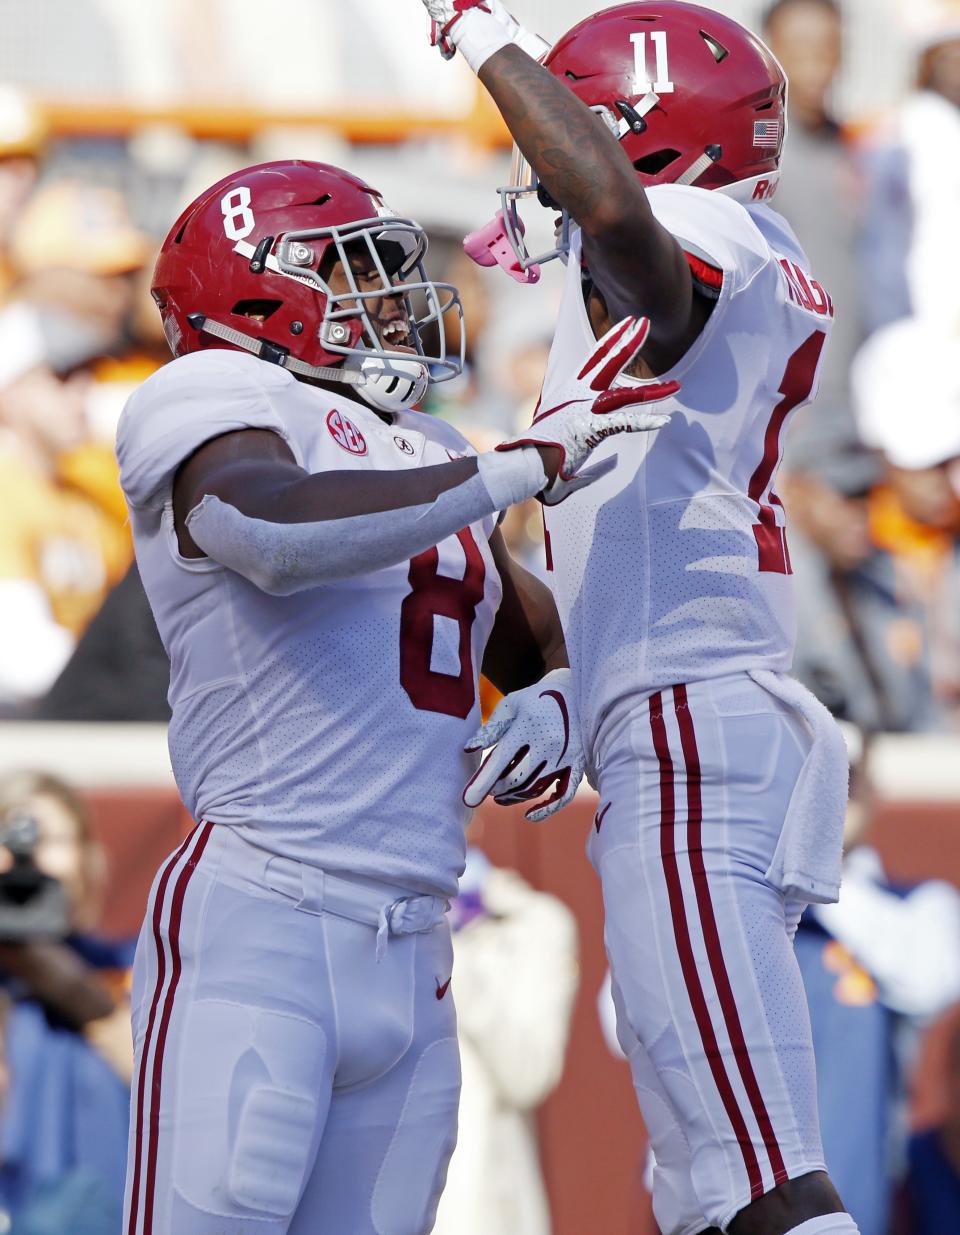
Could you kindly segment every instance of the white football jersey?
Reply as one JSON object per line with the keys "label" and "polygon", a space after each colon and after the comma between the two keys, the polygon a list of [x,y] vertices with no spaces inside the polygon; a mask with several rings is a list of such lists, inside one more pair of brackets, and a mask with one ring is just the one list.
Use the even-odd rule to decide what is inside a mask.
{"label": "white football jersey", "polygon": [[[773,489],[789,417],[815,393],[823,349],[833,316],[832,300],[806,270],[806,259],[787,223],[765,205],[745,207],[725,196],[691,187],[659,186],[647,191],[655,216],[678,238],[698,278],[720,291],[710,319],[687,355],[662,378],[679,380],[681,391],[661,405],[673,418],[658,432],[613,436],[594,452],[591,463],[615,454],[618,465],[604,478],[546,513],[548,561],[576,680],[585,736],[594,744],[604,719],[617,717],[619,704],[670,686],[752,669],[789,670],[795,639],[793,587],[783,508]],[[544,385],[543,406],[549,406],[552,392],[577,374],[596,343],[583,300],[580,233],[575,233],[567,269],[565,291]]]}
{"label": "white football jersey", "polygon": [[466,812],[460,794],[477,763],[461,749],[480,723],[476,676],[501,597],[501,585],[488,543],[496,518],[472,525],[408,562],[285,597],[272,596],[209,558],[190,560],[179,554],[172,511],[172,483],[178,466],[207,439],[247,427],[274,431],[286,441],[300,466],[310,472],[396,470],[446,462],[473,451],[453,428],[419,412],[402,413],[389,425],[362,403],[299,382],[283,369],[242,353],[213,350],[178,358],[148,379],[128,401],[119,425],[117,450],[141,575],[171,666],[169,748],[182,800],[196,819],[232,825],[250,841],[286,857],[432,894],[452,895],[463,865]]}

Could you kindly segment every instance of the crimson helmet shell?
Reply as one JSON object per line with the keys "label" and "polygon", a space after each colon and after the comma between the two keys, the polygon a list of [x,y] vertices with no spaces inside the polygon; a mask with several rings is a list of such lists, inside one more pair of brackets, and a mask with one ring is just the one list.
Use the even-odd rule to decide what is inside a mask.
{"label": "crimson helmet shell", "polygon": [[[735,21],[711,9],[674,0],[651,1],[617,5],[585,19],[564,35],[545,58],[545,66],[580,98],[620,129],[622,146],[646,186],[677,182],[709,149],[713,154],[693,183],[702,188],[728,190],[743,184],[749,201],[761,180],[768,182],[759,196],[769,196],[776,183],[786,129],[786,78],[776,58],[760,39]],[[642,114],[643,132],[635,132],[618,104],[625,102]],[[643,101],[651,92],[658,97],[650,110],[643,111]]]}
{"label": "crimson helmet shell", "polygon": [[[786,77],[774,54],[746,28],[712,9],[671,0],[620,4],[590,16],[575,26],[544,56],[543,65],[601,117],[621,143],[643,185],[684,184],[723,192],[744,203],[769,199],[775,193],[786,130]],[[501,209],[494,221],[465,240],[466,252],[482,265],[499,265],[519,282],[536,282],[542,264],[568,253],[570,217],[562,210],[554,246],[536,257],[529,252],[519,204],[538,192],[542,203],[556,210],[520,151],[516,150],[511,184],[500,189]]]}
{"label": "crimson helmet shell", "polygon": [[[448,311],[461,312],[456,288],[427,280],[422,263],[428,241],[418,224],[398,217],[385,205],[379,192],[352,174],[330,165],[301,161],[279,161],[242,169],[218,181],[183,211],[161,247],[151,289],[160,310],[168,343],[176,357],[215,346],[246,349],[305,376],[353,382],[373,406],[395,411],[395,390],[423,392],[428,372],[433,381],[456,375],[462,366],[462,354],[448,356],[443,319]],[[384,344],[367,309],[371,301],[402,296],[419,356]],[[372,290],[359,288],[347,255],[362,244],[379,273]],[[334,292],[322,275],[331,246],[343,268],[350,290]],[[420,333],[433,326],[439,343],[433,355],[426,354]],[[394,255],[389,263],[382,255],[388,247]],[[410,299],[417,295],[420,313]]]}

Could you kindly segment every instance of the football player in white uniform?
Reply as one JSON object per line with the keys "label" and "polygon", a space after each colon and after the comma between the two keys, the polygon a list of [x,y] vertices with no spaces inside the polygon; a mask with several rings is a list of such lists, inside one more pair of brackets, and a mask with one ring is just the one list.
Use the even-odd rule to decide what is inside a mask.
{"label": "football player in white uniform", "polygon": [[427,240],[417,224],[394,215],[370,186],[329,166],[292,161],[245,169],[212,187],[183,212],[162,248],[152,288],[175,359],[135,391],[123,413],[116,443],[141,575],[171,663],[170,753],[178,787],[198,827],[160,869],[151,894],[134,970],[133,1017],[136,1052],[124,1235],[427,1235],[455,1136],[459,1078],[445,910],[464,863],[463,782],[479,758],[462,750],[478,723],[477,678],[480,667],[504,690],[527,685],[547,670],[565,707],[567,670],[560,625],[549,592],[509,560],[496,527],[498,510],[540,492],[552,502],[595,478],[580,466],[605,435],[656,428],[667,416],[642,404],[676,391],[676,383],[649,383],[628,402],[606,389],[642,343],[648,324],[630,319],[569,384],[537,449],[518,442],[479,458],[454,429],[410,409],[432,379],[457,373],[461,360],[446,351],[444,319],[460,309],[455,289],[429,281],[422,264]]}
{"label": "football player in white uniform", "polygon": [[[588,851],[602,882],[619,1031],[655,1153],[654,1208],[664,1235],[693,1235],[716,1228],[739,1235],[848,1235],[856,1229],[826,1173],[819,1135],[811,1031],[791,939],[804,902],[836,900],[847,767],[842,738],[826,711],[788,676],[794,643],[793,583],[782,507],[773,489],[786,422],[814,391],[834,308],[786,223],[766,204],[776,185],[785,128],[786,80],[770,50],[737,23],[709,9],[674,1],[619,4],[581,22],[551,49],[521,28],[497,0],[424,0],[440,50],[464,55],[496,102],[518,145],[517,175],[494,225],[467,239],[468,252],[530,283],[544,260],[566,258],[566,289],[542,395],[547,406],[615,319],[628,312],[650,317],[649,336],[619,388],[656,377],[681,381],[669,421],[658,433],[606,443],[596,454],[607,475],[546,515],[548,555],[573,673],[573,691],[589,772],[601,796]],[[556,725],[535,687],[507,700],[477,741],[499,745],[467,789],[467,800],[522,798],[544,780],[527,781],[543,760],[543,731],[553,726],[552,746],[569,741],[573,728]],[[556,249],[535,258],[526,248],[519,204],[534,195],[558,217]]]}

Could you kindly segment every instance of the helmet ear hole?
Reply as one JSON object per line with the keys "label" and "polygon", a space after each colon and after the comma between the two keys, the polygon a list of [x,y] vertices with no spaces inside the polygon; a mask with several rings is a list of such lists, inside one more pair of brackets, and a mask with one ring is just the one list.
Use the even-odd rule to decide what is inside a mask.
{"label": "helmet ear hole", "polygon": [[274,299],[244,299],[236,303],[231,310],[232,314],[262,321],[266,320],[282,307],[283,301]]}
{"label": "helmet ear hole", "polygon": [[670,148],[666,148],[641,157],[633,162],[634,168],[638,173],[652,176],[658,174],[680,157],[680,151]]}

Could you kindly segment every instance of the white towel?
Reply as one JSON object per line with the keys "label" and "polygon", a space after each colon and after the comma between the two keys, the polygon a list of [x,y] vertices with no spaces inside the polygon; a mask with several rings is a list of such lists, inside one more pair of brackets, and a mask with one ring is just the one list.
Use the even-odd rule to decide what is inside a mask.
{"label": "white towel", "polygon": [[838,901],[841,875],[843,833],[849,785],[849,763],[846,745],[841,731],[828,710],[800,683],[786,675],[758,669],[749,673],[757,684],[798,713],[811,732],[813,742],[792,794],[780,838],[765,877],[789,898],[809,903],[828,904]]}

